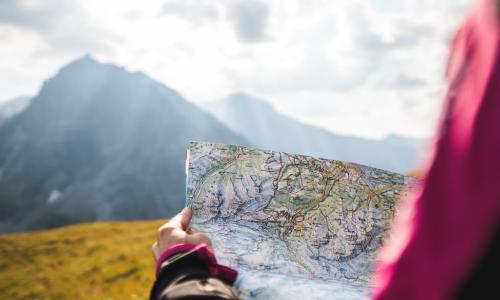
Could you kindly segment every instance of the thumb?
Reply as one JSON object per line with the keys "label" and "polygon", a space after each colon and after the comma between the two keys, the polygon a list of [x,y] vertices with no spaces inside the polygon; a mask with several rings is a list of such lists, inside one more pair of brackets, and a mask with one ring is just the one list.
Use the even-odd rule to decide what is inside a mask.
{"label": "thumb", "polygon": [[169,223],[175,227],[179,228],[180,229],[185,230],[189,224],[190,221],[192,216],[192,212],[191,209],[186,207],[179,213],[171,219]]}

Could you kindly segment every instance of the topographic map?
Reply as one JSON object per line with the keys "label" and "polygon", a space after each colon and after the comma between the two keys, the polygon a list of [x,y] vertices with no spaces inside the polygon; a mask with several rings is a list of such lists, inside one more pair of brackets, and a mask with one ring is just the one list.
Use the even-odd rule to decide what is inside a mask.
{"label": "topographic map", "polygon": [[402,195],[417,187],[419,181],[402,175],[352,163],[230,145],[213,144],[192,142],[188,151],[187,170],[187,205],[193,209],[192,226],[210,236],[219,262],[231,266],[241,273],[235,285],[243,299],[367,299],[370,294],[369,282],[375,252],[379,247],[394,215],[397,201]]}

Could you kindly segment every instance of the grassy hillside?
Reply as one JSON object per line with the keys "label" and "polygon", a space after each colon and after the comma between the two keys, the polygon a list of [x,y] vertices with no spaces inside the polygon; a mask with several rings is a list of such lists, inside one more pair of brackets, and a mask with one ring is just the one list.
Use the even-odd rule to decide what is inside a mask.
{"label": "grassy hillside", "polygon": [[153,260],[151,254],[151,246],[155,239],[156,229],[163,221],[149,221],[147,222],[103,223],[83,224],[52,230],[0,236],[0,299],[53,299],[147,299],[153,279]]}

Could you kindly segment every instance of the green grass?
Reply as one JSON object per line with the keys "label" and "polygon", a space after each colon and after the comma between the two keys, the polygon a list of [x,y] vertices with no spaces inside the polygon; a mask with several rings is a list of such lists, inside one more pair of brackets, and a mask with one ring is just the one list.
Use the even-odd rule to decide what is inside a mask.
{"label": "green grass", "polygon": [[160,221],[148,221],[146,222],[100,223],[82,224],[51,230],[17,234],[0,235],[0,299],[53,299],[147,299],[154,279],[154,264],[151,254],[151,246],[156,237],[156,229],[164,222]]}

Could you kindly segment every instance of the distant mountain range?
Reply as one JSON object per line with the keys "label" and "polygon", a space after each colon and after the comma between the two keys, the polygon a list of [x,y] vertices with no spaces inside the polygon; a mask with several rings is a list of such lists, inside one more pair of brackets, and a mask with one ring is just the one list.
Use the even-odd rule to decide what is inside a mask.
{"label": "distant mountain range", "polygon": [[334,134],[326,130],[302,123],[278,112],[269,102],[243,93],[235,93],[224,99],[203,104],[203,107],[214,114],[217,118],[231,129],[242,134],[252,143],[263,149],[269,149],[353,162],[367,165],[401,173],[406,173],[416,169],[417,153],[424,140],[411,139],[393,135],[381,140],[373,140]]}
{"label": "distant mountain range", "polygon": [[414,169],[418,141],[395,136],[379,141],[336,135],[325,130],[301,123],[276,111],[269,103],[240,93],[205,106],[205,110],[187,101],[175,91],[141,73],[132,73],[111,64],[103,64],[87,56],[65,66],[53,77],[46,81],[36,97],[24,97],[0,106],[0,232],[18,231],[47,228],[80,222],[100,220],[131,220],[169,217],[184,206],[185,183],[184,165],[186,149],[190,140],[207,141],[252,146],[357,162],[396,171],[406,172]]}

